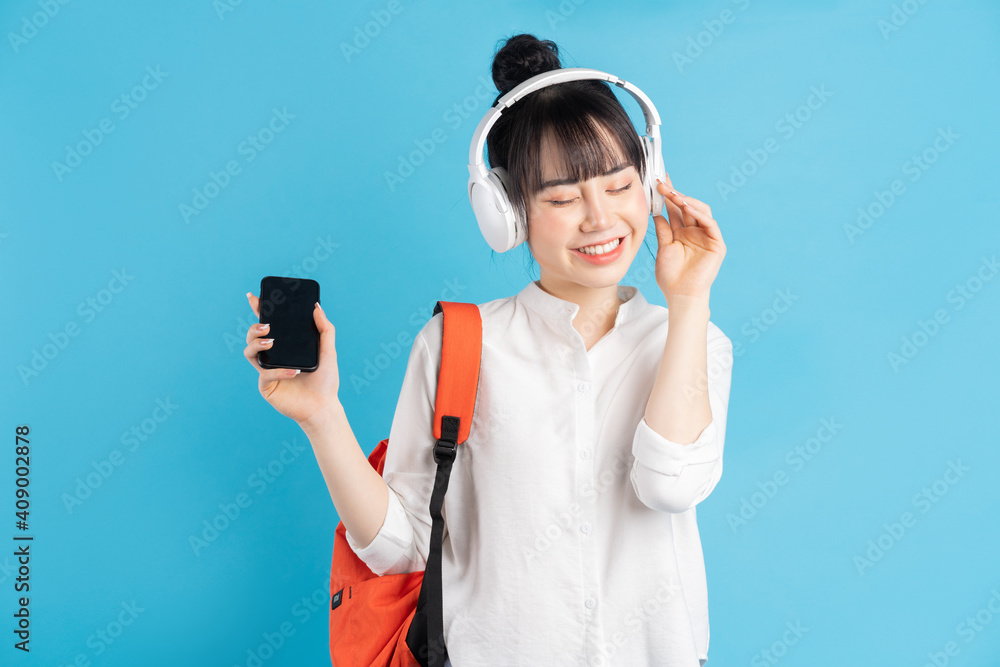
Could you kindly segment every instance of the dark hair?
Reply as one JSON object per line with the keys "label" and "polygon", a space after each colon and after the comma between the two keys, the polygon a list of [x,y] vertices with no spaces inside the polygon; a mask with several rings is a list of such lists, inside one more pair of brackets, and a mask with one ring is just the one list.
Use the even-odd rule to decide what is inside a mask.
{"label": "dark hair", "polygon": [[[645,157],[636,128],[606,81],[581,80],[561,83],[538,90],[521,99],[501,115],[487,136],[487,157],[490,167],[502,166],[509,174],[508,195],[515,210],[527,220],[527,200],[540,190],[543,177],[541,163],[541,146],[543,138],[548,135],[563,164],[559,175],[578,180],[588,180],[604,173],[617,162],[617,151],[609,148],[601,132],[605,131],[616,140],[627,164],[636,168],[642,178],[646,171]],[[492,78],[499,92],[494,104],[506,93],[532,76],[562,67],[557,46],[552,40],[540,40],[532,34],[517,34],[507,39],[495,53],[492,65]]]}

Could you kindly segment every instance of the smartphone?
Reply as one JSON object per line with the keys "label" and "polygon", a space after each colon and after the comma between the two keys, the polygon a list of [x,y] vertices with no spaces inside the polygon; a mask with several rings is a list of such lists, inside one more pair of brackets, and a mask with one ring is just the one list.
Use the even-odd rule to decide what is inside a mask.
{"label": "smartphone", "polygon": [[274,276],[265,276],[261,282],[259,301],[259,322],[271,324],[264,337],[275,339],[270,349],[258,351],[258,362],[262,368],[283,368],[298,369],[304,372],[312,372],[318,368],[320,335],[314,321],[313,312],[316,303],[320,301],[318,281],[308,279]]}

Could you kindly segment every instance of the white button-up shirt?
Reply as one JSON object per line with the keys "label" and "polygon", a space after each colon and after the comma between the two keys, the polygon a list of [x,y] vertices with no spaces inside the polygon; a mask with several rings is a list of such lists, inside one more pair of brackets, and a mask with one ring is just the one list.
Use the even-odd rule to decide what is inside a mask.
{"label": "white button-up shirt", "polygon": [[[714,323],[708,323],[708,389],[713,420],[692,444],[668,441],[648,426],[643,417],[666,343],[668,309],[648,303],[636,287],[618,285],[621,304],[613,328],[588,350],[572,322],[580,306],[545,292],[534,280],[516,295],[479,305],[483,323],[482,359],[475,413],[468,441],[458,446],[443,507],[445,524],[442,561],[444,632],[449,656],[455,667],[524,665],[700,667],[707,658],[709,636],[706,577],[695,506],[710,494],[720,478],[732,363],[732,342]],[[370,545],[362,549],[348,532],[347,539],[354,552],[378,575],[425,570],[431,529],[429,502],[436,472],[432,423],[442,340],[441,313],[429,320],[414,340],[390,432],[383,475],[391,491],[384,524]]]}

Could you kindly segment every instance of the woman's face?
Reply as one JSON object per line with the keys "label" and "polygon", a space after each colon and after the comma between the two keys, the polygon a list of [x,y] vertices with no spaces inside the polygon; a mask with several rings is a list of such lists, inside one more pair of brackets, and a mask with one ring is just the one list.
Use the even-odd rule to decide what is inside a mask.
{"label": "woman's face", "polygon": [[[648,227],[649,209],[637,168],[629,166],[583,181],[570,183],[565,181],[551,144],[546,137],[541,146],[543,188],[527,200],[529,232],[527,242],[535,260],[539,264],[541,281],[552,291],[570,294],[582,287],[600,288],[618,284],[622,280],[643,242]],[[620,246],[603,255],[585,255],[579,248],[604,243],[616,239]],[[616,145],[609,134],[604,138],[612,146]],[[623,165],[626,159],[619,153],[618,165]]]}

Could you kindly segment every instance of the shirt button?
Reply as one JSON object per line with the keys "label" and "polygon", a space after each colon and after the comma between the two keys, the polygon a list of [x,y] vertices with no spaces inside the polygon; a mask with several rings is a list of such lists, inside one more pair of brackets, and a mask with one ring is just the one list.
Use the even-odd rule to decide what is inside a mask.
{"label": "shirt button", "polygon": [[587,522],[585,522],[580,525],[580,528],[581,532],[588,535],[591,529],[591,525]]}
{"label": "shirt button", "polygon": [[592,598],[587,598],[585,601],[585,606],[589,609],[593,609],[596,605],[596,601]]}
{"label": "shirt button", "polygon": [[582,450],[579,455],[581,459],[585,460],[589,458],[590,454],[589,450]]}
{"label": "shirt button", "polygon": [[584,382],[580,382],[577,386],[578,391],[582,393],[587,391],[589,386],[588,383]]}

